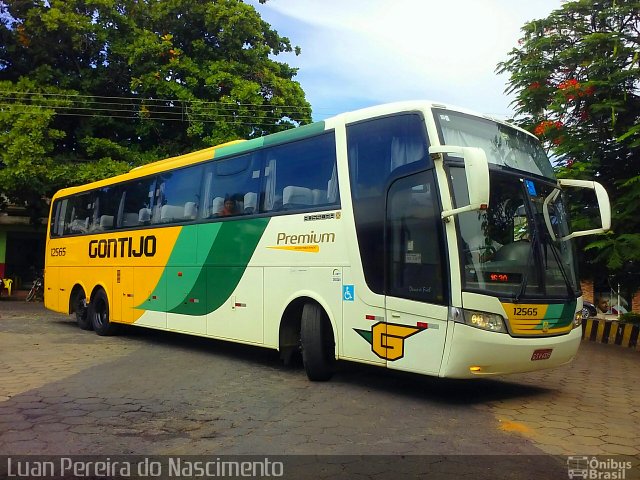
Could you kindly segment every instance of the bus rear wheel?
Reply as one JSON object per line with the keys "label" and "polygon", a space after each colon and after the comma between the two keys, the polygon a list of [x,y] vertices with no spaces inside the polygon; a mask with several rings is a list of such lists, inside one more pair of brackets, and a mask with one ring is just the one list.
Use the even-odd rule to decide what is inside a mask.
{"label": "bus rear wheel", "polygon": [[118,325],[112,323],[109,319],[109,304],[107,296],[104,290],[98,290],[95,294],[89,306],[89,315],[94,331],[101,336],[109,336],[117,333]]}
{"label": "bus rear wheel", "polygon": [[91,330],[93,327],[91,319],[89,315],[88,309],[86,301],[86,296],[83,290],[80,290],[77,294],[74,301],[75,303],[74,307],[77,325],[84,330]]}
{"label": "bus rear wheel", "polygon": [[319,305],[311,303],[304,304],[301,319],[301,342],[303,363],[309,380],[316,381],[325,381],[330,379],[334,373],[335,355],[335,346],[331,324]]}

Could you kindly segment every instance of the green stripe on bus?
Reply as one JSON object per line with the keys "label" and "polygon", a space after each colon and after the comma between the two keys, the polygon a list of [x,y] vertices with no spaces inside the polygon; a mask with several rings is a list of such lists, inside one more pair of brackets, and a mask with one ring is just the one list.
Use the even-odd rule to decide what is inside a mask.
{"label": "green stripe on bus", "polygon": [[272,134],[264,137],[264,145],[267,146],[288,142],[315,135],[322,133],[325,129],[325,121],[320,121],[314,123]]}
{"label": "green stripe on bus", "polygon": [[[224,223],[206,261],[207,279],[207,313],[214,311],[224,304],[237,286],[269,222],[269,218],[258,218],[256,219]],[[174,313],[181,313],[179,310]]]}
{"label": "green stripe on bus", "polygon": [[215,150],[214,159],[218,159],[233,155],[240,154],[265,146],[269,146],[294,141],[298,139],[309,137],[321,133],[325,130],[325,121],[320,121],[311,124],[287,130],[266,136],[219,148]]}
{"label": "green stripe on bus", "polygon": [[[194,227],[183,227],[166,267],[177,267],[181,274],[180,282],[183,288],[173,288],[177,273],[174,268],[165,269],[163,274],[166,278],[167,300],[166,309],[171,311],[189,301],[189,298],[204,298],[207,292],[202,292],[200,297],[185,296],[185,292],[191,293],[198,289],[196,285],[201,284],[201,273],[203,262],[190,268],[181,268],[192,263],[193,254],[195,250],[197,260],[206,259],[220,232],[222,223],[201,224]],[[203,305],[192,303],[189,307],[198,309]]]}
{"label": "green stripe on bus", "polygon": [[[183,302],[175,307],[168,312],[192,315],[203,315],[214,311],[226,302],[237,286],[269,222],[268,217],[249,220],[233,221],[222,223],[220,230],[210,250],[196,283]],[[206,302],[195,304],[187,302],[189,298],[200,296],[205,292]]]}
{"label": "green stripe on bus", "polygon": [[573,320],[575,313],[576,301],[572,301],[564,304],[550,304],[547,309],[545,316],[540,324],[535,327],[535,329],[542,329],[544,325],[544,322],[548,322],[548,328],[559,328],[568,326]]}
{"label": "green stripe on bus", "polygon": [[[177,241],[161,279],[158,285],[166,285],[167,312],[188,315],[203,315],[213,312],[226,302],[237,286],[269,222],[269,218],[257,218],[248,220],[241,220],[184,227]],[[199,265],[190,267],[184,263],[185,253],[195,249],[198,253],[197,257],[203,261]],[[177,271],[180,271],[181,288],[175,288]],[[157,286],[154,295],[162,295]],[[137,308],[150,309],[143,304]]]}
{"label": "green stripe on bus", "polygon": [[[183,287],[186,285],[186,291],[190,291],[197,282],[202,264],[193,266],[193,252],[196,251],[196,258],[203,259],[207,257],[222,225],[221,222],[194,226],[187,226],[183,227],[176,241],[161,277],[158,283],[151,295],[160,298],[166,298],[166,308],[170,310],[182,303],[185,299],[184,292],[185,288],[180,289],[172,288],[175,284],[178,271],[180,272],[180,281]],[[145,301],[135,308],[146,310],[152,310]],[[194,275],[194,266],[195,270],[199,273]],[[157,309],[157,311],[165,311],[165,309]],[[171,267],[177,267],[176,271]]]}
{"label": "green stripe on bus", "polygon": [[222,147],[215,150],[214,156],[214,160],[216,160],[224,157],[238,154],[258,148],[263,146],[264,142],[264,137],[258,138],[231,145]]}

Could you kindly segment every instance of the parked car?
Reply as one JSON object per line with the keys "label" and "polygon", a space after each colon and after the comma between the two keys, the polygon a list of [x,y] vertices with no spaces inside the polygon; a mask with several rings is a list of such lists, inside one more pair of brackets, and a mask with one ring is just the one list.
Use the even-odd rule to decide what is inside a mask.
{"label": "parked car", "polygon": [[582,316],[582,318],[586,320],[587,319],[591,317],[595,317],[597,315],[597,311],[595,305],[590,302],[586,301],[583,301]]}

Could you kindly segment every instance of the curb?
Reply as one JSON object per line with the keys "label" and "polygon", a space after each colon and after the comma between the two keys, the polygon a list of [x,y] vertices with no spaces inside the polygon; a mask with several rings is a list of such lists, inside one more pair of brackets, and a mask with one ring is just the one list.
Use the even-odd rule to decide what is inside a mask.
{"label": "curb", "polygon": [[590,341],[607,344],[613,344],[640,351],[640,343],[639,339],[640,333],[640,325],[635,325],[623,323],[615,320],[611,320],[590,318],[582,324],[583,333],[581,338],[585,341]]}

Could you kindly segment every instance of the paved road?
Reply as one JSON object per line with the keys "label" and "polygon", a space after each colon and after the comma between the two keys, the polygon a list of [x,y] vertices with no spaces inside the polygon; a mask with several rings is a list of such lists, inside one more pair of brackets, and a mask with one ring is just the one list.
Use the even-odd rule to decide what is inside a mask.
{"label": "paved road", "polygon": [[[207,455],[481,455],[476,457],[454,457],[443,463],[441,457],[426,457],[419,468],[430,470],[475,466],[475,478],[504,478],[495,474],[508,469],[514,478],[566,478],[566,455],[640,454],[640,387],[637,379],[640,354],[611,346],[585,343],[575,363],[554,371],[469,382],[439,380],[344,363],[330,383],[311,383],[301,369],[282,368],[274,351],[135,328],[118,337],[103,337],[77,329],[71,318],[45,311],[41,305],[2,301],[0,305],[0,454]],[[361,478],[378,478],[374,461],[365,462],[374,472]]]}

